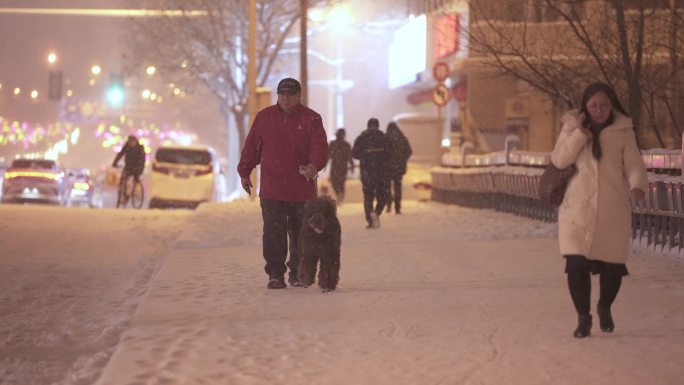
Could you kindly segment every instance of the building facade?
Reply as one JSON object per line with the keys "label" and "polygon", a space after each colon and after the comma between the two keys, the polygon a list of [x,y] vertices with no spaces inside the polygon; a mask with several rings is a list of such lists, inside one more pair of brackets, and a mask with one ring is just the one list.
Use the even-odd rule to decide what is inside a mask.
{"label": "building facade", "polygon": [[[545,83],[527,77],[547,77],[546,81],[566,81],[581,85],[601,79],[601,70],[619,78],[620,64],[617,58],[612,68],[593,69],[595,61],[586,54],[587,49],[577,42],[572,28],[586,28],[588,36],[596,37],[596,45],[605,51],[600,55],[620,57],[610,47],[618,45],[617,41],[603,41],[598,38],[620,33],[603,20],[620,17],[602,1],[550,2],[544,0],[407,0],[407,11],[412,21],[424,17],[425,32],[424,67],[413,80],[396,87],[406,92],[414,113],[436,116],[440,121],[445,139],[452,138],[452,148],[465,140],[473,143],[477,153],[501,149],[508,134],[519,136],[521,149],[536,152],[546,152],[552,149],[560,129],[560,116],[578,102],[582,86],[575,86],[571,95],[557,95],[541,91]],[[674,38],[673,48],[681,45],[682,34],[675,25],[658,28],[659,23],[675,22],[684,15],[684,0],[666,0],[650,6],[651,18],[645,18],[646,40],[642,47],[644,76],[640,79],[643,89],[660,81],[667,85],[667,92],[644,94],[652,100],[642,103],[640,141],[643,148],[660,147],[678,148],[681,144],[681,133],[684,114],[682,71],[677,68],[677,49],[659,48],[660,42]],[[629,27],[640,20],[639,0],[624,0],[624,24]],[[433,99],[439,85],[449,90],[448,102]],[[630,111],[630,97],[623,96],[623,104]],[[446,66],[447,74],[443,80],[433,72],[443,72]],[[667,82],[658,78],[659,74],[669,73]],[[566,19],[570,15],[578,20],[573,24]],[[621,96],[629,94],[627,89],[619,91]],[[538,64],[545,60],[552,64],[546,66]]]}

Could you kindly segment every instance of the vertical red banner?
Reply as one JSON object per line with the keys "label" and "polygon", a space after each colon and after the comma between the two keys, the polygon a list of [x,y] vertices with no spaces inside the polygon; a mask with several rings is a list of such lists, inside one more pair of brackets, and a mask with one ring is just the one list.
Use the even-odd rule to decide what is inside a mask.
{"label": "vertical red banner", "polygon": [[457,51],[459,47],[459,38],[458,34],[459,24],[459,14],[449,14],[447,15],[441,15],[436,17],[434,27],[434,49],[436,58],[443,58]]}

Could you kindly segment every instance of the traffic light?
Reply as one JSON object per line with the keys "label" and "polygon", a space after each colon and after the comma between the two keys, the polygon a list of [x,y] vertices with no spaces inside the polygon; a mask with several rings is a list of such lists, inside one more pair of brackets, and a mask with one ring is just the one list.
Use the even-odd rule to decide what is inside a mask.
{"label": "traffic light", "polygon": [[123,104],[125,97],[125,90],[124,90],[122,77],[119,75],[111,75],[109,85],[106,92],[106,99],[109,106],[115,108],[120,108]]}

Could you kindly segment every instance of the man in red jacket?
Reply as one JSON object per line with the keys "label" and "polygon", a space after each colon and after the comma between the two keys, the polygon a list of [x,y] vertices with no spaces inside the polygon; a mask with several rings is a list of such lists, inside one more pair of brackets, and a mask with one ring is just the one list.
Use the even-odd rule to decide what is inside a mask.
{"label": "man in red jacket", "polygon": [[[297,279],[298,255],[297,244],[304,204],[317,195],[316,175],[327,163],[329,150],[326,135],[320,114],[300,104],[301,87],[297,79],[285,78],[280,81],[277,87],[277,104],[263,109],[256,116],[244,144],[237,170],[240,176],[243,189],[250,195],[253,187],[249,178],[252,171],[257,165],[261,164],[261,182],[259,194],[263,221],[263,255],[266,262],[265,270],[269,277],[267,289],[280,289],[286,287],[284,277],[289,266],[289,286],[301,286]],[[286,264],[288,249],[288,234],[290,257]]]}

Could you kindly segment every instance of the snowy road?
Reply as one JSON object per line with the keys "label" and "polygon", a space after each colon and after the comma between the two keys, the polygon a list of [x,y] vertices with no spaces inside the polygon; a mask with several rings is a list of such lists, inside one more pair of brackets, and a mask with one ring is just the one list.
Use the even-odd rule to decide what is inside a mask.
{"label": "snowy road", "polygon": [[[360,203],[343,204],[339,213],[343,228],[342,277],[338,291],[324,294],[316,288],[267,291],[261,251],[261,222],[258,202],[202,205],[196,213],[146,211],[130,217],[112,210],[89,210],[87,220],[94,226],[88,242],[77,243],[86,251],[78,258],[61,251],[56,258],[81,263],[69,265],[77,278],[88,273],[113,282],[119,271],[130,271],[142,281],[128,285],[133,299],[124,302],[138,309],[122,321],[96,322],[98,318],[118,315],[99,304],[120,300],[123,283],[91,292],[98,282],[88,281],[77,287],[84,308],[78,320],[92,326],[117,327],[122,340],[116,346],[94,343],[93,332],[72,328],[70,356],[82,358],[64,374],[31,378],[25,367],[32,364],[38,373],[41,369],[41,345],[52,345],[52,359],[59,362],[59,348],[53,337],[61,335],[63,324],[51,329],[45,314],[57,309],[63,289],[52,289],[51,299],[58,303],[44,312],[32,309],[42,328],[32,329],[20,315],[1,313],[0,342],[36,340],[26,348],[0,346],[0,384],[89,384],[101,374],[96,385],[187,384],[358,384],[682,384],[684,373],[684,262],[681,257],[652,254],[638,246],[629,264],[632,275],[626,278],[614,309],[616,332],[607,335],[594,326],[592,338],[577,340],[571,336],[576,318],[567,290],[552,225],[500,213],[429,203],[408,202],[401,216],[383,214],[380,230],[366,230]],[[110,249],[114,243],[95,236],[97,228],[133,229],[116,233],[129,240],[123,247],[132,254],[147,239],[144,262],[120,257],[110,258],[108,269],[92,270],[95,247]],[[14,274],[13,283],[51,265],[27,243],[20,244],[30,262],[6,257],[5,251],[18,242],[4,240],[2,246],[0,274]],[[31,310],[21,288],[16,288],[0,302],[3,311]],[[36,213],[10,210],[13,223]],[[7,211],[0,208],[2,231],[14,231],[15,226],[6,226]],[[160,266],[155,274],[141,274],[149,266]],[[55,247],[64,247],[65,242],[48,237]],[[24,368],[24,382],[12,376]],[[150,258],[165,249],[164,257]],[[66,275],[61,287],[70,284]],[[147,290],[142,299],[135,293]],[[8,289],[4,279],[0,289]]]}

